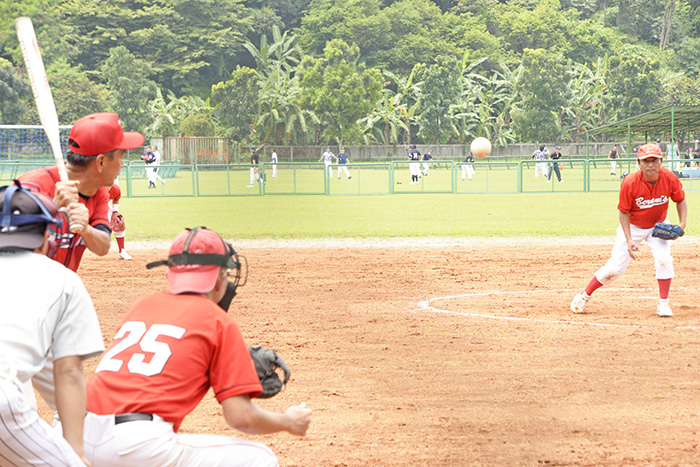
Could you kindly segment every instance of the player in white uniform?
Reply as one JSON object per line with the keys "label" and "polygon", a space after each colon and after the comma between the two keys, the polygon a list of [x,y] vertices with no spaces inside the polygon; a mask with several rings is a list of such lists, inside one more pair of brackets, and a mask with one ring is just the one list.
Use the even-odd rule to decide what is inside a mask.
{"label": "player in white uniform", "polygon": [[535,165],[535,177],[538,177],[540,171],[544,177],[547,178],[548,170],[548,163],[546,162],[549,158],[550,154],[545,145],[541,144],[537,150],[536,149],[532,156],[532,159],[536,160]]}
{"label": "player in white uniform", "polygon": [[154,183],[155,186],[155,180],[160,180],[163,185],[167,184],[158,172],[159,170],[159,166],[161,162],[161,155],[158,150],[157,146],[152,146],[151,149],[153,154],[155,158],[153,163],[151,164]]}
{"label": "player in white uniform", "polygon": [[[52,234],[67,232],[67,220],[59,214],[55,204],[47,196],[11,185],[0,189],[0,283],[2,287],[2,312],[0,316],[0,444],[0,465],[83,466],[83,425],[86,407],[82,359],[100,354],[104,349],[102,335],[92,302],[80,278],[72,271],[46,256],[56,252],[56,244]],[[48,364],[53,370],[52,375],[42,387],[41,394],[57,412],[63,424],[63,433],[53,429],[39,417],[30,382]]]}
{"label": "player in white uniform", "polygon": [[334,159],[337,160],[337,158],[333,152],[331,152],[330,147],[326,147],[325,151],[319,159],[318,162],[324,161],[325,167],[328,171],[329,177],[332,177],[333,175],[332,163]]}
{"label": "player in white uniform", "polygon": [[278,156],[274,148],[271,148],[271,152],[272,172],[272,177],[275,178],[277,177],[277,168]]}

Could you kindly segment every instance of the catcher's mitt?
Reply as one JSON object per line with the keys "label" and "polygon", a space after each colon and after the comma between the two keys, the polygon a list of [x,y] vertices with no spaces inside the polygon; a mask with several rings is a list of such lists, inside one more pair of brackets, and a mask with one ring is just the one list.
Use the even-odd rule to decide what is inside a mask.
{"label": "catcher's mitt", "polygon": [[671,224],[667,223],[659,223],[661,222],[655,224],[652,232],[652,236],[668,240],[672,240],[684,235],[684,230],[678,225]]}
{"label": "catcher's mitt", "polygon": [[110,222],[111,224],[111,230],[114,232],[125,232],[125,221],[123,216],[118,212],[116,211],[112,213]]}
{"label": "catcher's mitt", "polygon": [[[290,376],[290,370],[282,359],[274,350],[265,348],[259,345],[247,346],[255,366],[258,376],[263,387],[263,392],[257,398],[269,398],[275,396],[289,380]],[[282,368],[284,375],[284,380],[282,381],[276,371],[277,368]]]}

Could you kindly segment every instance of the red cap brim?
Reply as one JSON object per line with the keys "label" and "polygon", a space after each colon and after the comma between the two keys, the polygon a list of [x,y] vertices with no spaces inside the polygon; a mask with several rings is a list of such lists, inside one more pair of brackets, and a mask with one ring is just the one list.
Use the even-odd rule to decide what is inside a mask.
{"label": "red cap brim", "polygon": [[220,269],[218,266],[184,265],[170,267],[167,272],[167,276],[170,292],[174,294],[187,293],[197,293],[204,294],[209,292],[214,289]]}

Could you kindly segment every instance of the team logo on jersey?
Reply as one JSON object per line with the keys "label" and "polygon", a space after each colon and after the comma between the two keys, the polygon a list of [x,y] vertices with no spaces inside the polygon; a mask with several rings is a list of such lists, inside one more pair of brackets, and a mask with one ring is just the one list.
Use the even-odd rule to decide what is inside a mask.
{"label": "team logo on jersey", "polygon": [[667,204],[669,200],[667,196],[663,195],[656,198],[646,199],[642,197],[636,198],[635,202],[638,208],[643,209],[648,209],[653,207],[662,205]]}

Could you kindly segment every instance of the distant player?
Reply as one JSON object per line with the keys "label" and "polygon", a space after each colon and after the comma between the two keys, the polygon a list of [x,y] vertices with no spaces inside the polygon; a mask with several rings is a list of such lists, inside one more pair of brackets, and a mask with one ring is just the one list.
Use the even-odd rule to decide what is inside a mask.
{"label": "distant player", "polygon": [[428,150],[423,156],[422,161],[423,159],[422,165],[423,171],[423,175],[427,176],[428,174],[429,166],[429,162],[428,161],[432,160],[433,156],[432,155],[432,150]]}
{"label": "distant player", "polygon": [[561,147],[556,145],[555,151],[550,157],[553,162],[551,164],[547,175],[547,179],[548,183],[551,182],[552,173],[554,172],[559,182],[563,182],[560,170],[559,161],[561,158]]}
{"label": "distant player", "polygon": [[259,154],[256,150],[256,146],[250,146],[251,157],[250,178],[250,183],[247,187],[253,187],[256,180],[260,183],[259,164]]}
{"label": "distant player", "polygon": [[610,163],[611,167],[611,175],[616,175],[616,159],[619,157],[619,153],[618,153],[616,144],[614,144],[611,151],[609,152],[609,156],[608,156],[611,161]]}
{"label": "distant player", "polygon": [[154,156],[154,160],[151,164],[154,181],[154,188],[155,186],[155,180],[160,180],[163,186],[166,184],[165,180],[160,176],[159,171],[159,166],[161,162],[161,155],[158,150],[157,146],[151,146],[151,150]]}
{"label": "distant player", "polygon": [[531,159],[535,159],[535,177],[538,177],[540,171],[546,179],[548,170],[548,165],[546,161],[549,159],[550,154],[545,145],[541,144],[538,149],[534,151]]}
{"label": "distant player", "polygon": [[145,146],[144,153],[140,158],[145,162],[146,166],[145,170],[145,174],[149,183],[148,189],[156,188],[155,180],[156,180],[151,166],[155,161],[155,155],[152,151],[150,146]]}
{"label": "distant player", "polygon": [[274,148],[271,148],[271,153],[272,173],[272,177],[275,178],[277,177],[277,169],[278,155]]}
{"label": "distant player", "polygon": [[332,164],[335,159],[337,162],[337,158],[333,152],[331,152],[330,147],[326,147],[325,151],[322,154],[318,161],[319,162],[324,161],[325,167],[328,171],[329,177],[333,176]]}
{"label": "distant player", "polygon": [[418,184],[420,175],[421,174],[420,167],[421,153],[417,149],[415,144],[411,144],[407,147],[409,148],[409,153],[408,157],[409,161],[409,171],[411,175],[411,182],[408,184]]}
{"label": "distant player", "polygon": [[347,165],[349,157],[345,151],[345,147],[341,147],[340,152],[337,156],[338,172],[338,179],[342,178],[341,177],[341,171],[345,173],[347,179],[350,179],[351,177],[348,170]]}
{"label": "distant player", "polygon": [[641,146],[637,155],[639,170],[623,179],[620,190],[618,207],[619,219],[615,244],[608,262],[595,273],[585,290],[574,297],[569,308],[575,313],[581,313],[595,290],[616,280],[627,268],[632,260],[638,259],[639,244],[645,241],[651,250],[654,259],[655,273],[659,289],[659,301],[657,307],[657,315],[670,318],[673,314],[669,304],[669,294],[671,281],[674,276],[673,259],[671,255],[671,241],[651,236],[656,222],[668,222],[668,210],[669,200],[675,201],[680,227],[685,230],[688,209],[683,186],[677,176],[669,170],[662,168],[662,153],[659,145],[651,143]]}
{"label": "distant player", "polygon": [[465,158],[463,162],[462,169],[462,180],[464,181],[467,175],[469,180],[472,180],[472,177],[475,173],[474,166],[473,168],[474,157],[472,153],[469,153]]}
{"label": "distant player", "polygon": [[108,218],[110,219],[112,231],[118,246],[118,258],[124,260],[132,260],[132,258],[125,249],[125,222],[123,217],[119,210],[119,203],[121,196],[121,190],[116,179],[115,182],[109,189],[109,196],[111,204],[109,207]]}

